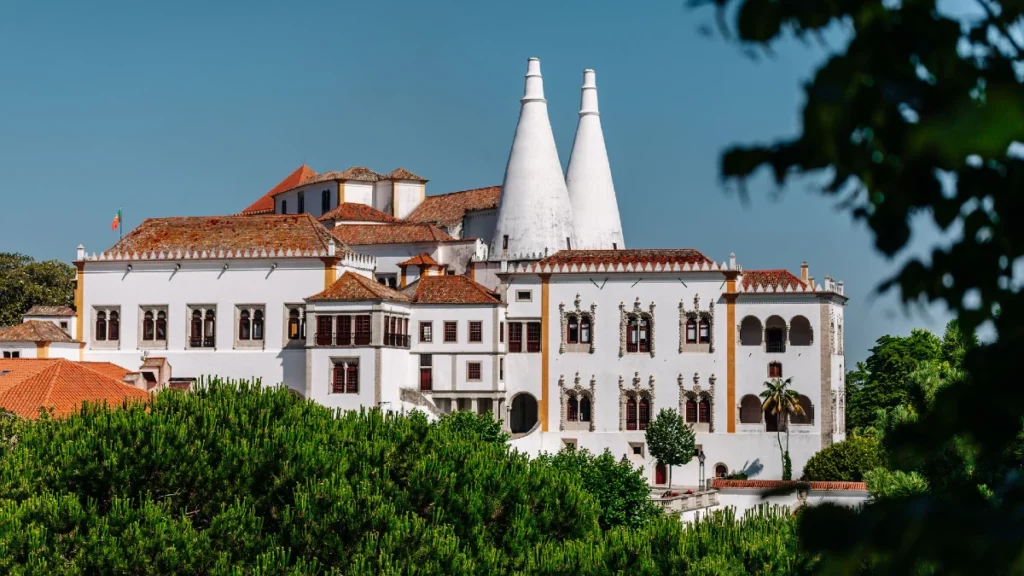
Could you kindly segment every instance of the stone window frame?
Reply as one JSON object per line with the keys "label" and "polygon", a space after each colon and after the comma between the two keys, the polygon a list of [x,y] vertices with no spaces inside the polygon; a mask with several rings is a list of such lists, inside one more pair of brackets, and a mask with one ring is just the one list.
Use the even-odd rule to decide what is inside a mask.
{"label": "stone window frame", "polygon": [[[564,303],[559,303],[559,309],[561,333],[559,352],[561,355],[567,352],[574,353],[588,353],[593,354],[596,349],[596,303],[591,304],[589,310],[583,310],[580,305],[581,301],[579,293],[577,294],[574,303],[574,308],[567,311]],[[588,317],[590,321],[590,339],[589,343],[578,343],[572,344],[567,342],[568,334],[568,326],[569,316],[575,315],[581,323],[583,317]]]}
{"label": "stone window frame", "polygon": [[560,441],[562,441],[563,448],[570,447],[574,450],[578,449],[578,443],[577,439],[573,438],[564,438]]}
{"label": "stone window frame", "polygon": [[[648,328],[649,353],[652,358],[655,357],[656,348],[655,327],[656,329],[655,314],[655,310],[656,304],[652,301],[647,311],[642,309],[639,297],[637,297],[631,309],[627,311],[624,303],[620,302],[619,308],[620,314],[620,330],[619,357],[625,356],[627,347],[627,329],[628,321],[633,318],[638,320],[646,318],[649,324]],[[628,352],[628,354],[647,354],[648,352]]]}
{"label": "stone window frame", "polygon": [[[630,452],[629,457],[638,457],[642,459],[646,457],[646,449],[645,442],[627,442],[630,448]],[[640,449],[639,453],[635,452],[638,447]]]}
{"label": "stone window frame", "polygon": [[[120,305],[92,305],[92,315],[90,321],[91,347],[94,349],[102,349],[115,350],[120,349],[121,339],[122,341],[124,323]],[[103,340],[97,340],[96,328],[98,313],[105,313],[106,331],[106,338]],[[111,312],[117,313],[118,319],[118,339],[114,340],[109,339],[110,328],[109,327]]]}
{"label": "stone window frame", "polygon": [[[559,388],[560,408],[560,431],[573,430],[594,432],[596,428],[595,420],[596,410],[596,376],[592,376],[588,387],[581,386],[580,372],[576,372],[574,379],[573,387],[567,387],[564,375],[560,376],[558,384]],[[586,422],[580,421],[572,422],[568,421],[568,400],[574,396],[578,401],[587,398],[590,402],[590,420]]]}
{"label": "stone window frame", "polygon": [[[532,302],[532,290],[524,290],[516,289],[515,292],[516,302]],[[521,297],[524,293],[526,296],[525,298]]]}
{"label": "stone window frame", "polygon": [[[483,382],[483,362],[479,360],[472,360],[466,362],[466,382]],[[477,364],[478,378],[470,378],[470,367],[475,364],[476,366]]]}
{"label": "stone window frame", "polygon": [[715,374],[711,374],[708,379],[708,390],[701,387],[699,374],[695,372],[693,376],[693,386],[689,389],[686,388],[684,375],[680,373],[677,379],[679,390],[679,414],[685,419],[685,405],[688,400],[693,400],[698,402],[698,420],[699,418],[699,402],[702,400],[708,400],[709,404],[709,417],[707,431],[701,428],[702,422],[694,422],[694,432],[700,432],[715,433],[715,390],[717,378]]}
{"label": "stone window frame", "polygon": [[[306,327],[307,315],[305,305],[301,303],[285,303],[283,306],[282,321],[282,347],[287,348],[304,348],[306,344]],[[290,339],[288,333],[290,318],[290,314],[292,310],[297,310],[299,318],[299,337],[295,339]],[[264,336],[266,340],[266,325],[264,331]],[[266,313],[263,314],[266,322]]]}
{"label": "stone window frame", "polygon": [[[265,349],[267,336],[267,317],[265,304],[237,304],[234,306],[233,323],[233,349]],[[240,324],[242,312],[248,312],[250,325],[250,339],[244,341],[240,337]],[[252,338],[253,329],[252,327],[255,320],[255,313],[258,311],[262,313],[263,330],[261,339],[256,339]]]}
{"label": "stone window frame", "polygon": [[[186,327],[184,346],[185,350],[217,350],[219,342],[217,334],[221,319],[219,313],[217,304],[187,304],[185,317]],[[203,341],[207,336],[205,331],[207,311],[212,311],[214,324],[213,347],[199,346],[191,346],[191,339],[192,335],[191,328],[192,317],[195,310],[200,311],[200,315],[203,325]]]}
{"label": "stone window frame", "polygon": [[653,375],[650,375],[647,387],[641,386],[641,379],[638,372],[635,372],[631,385],[626,385],[624,378],[620,376],[618,381],[619,393],[619,432],[644,432],[639,427],[639,405],[638,408],[638,423],[637,430],[627,430],[627,419],[626,408],[628,400],[632,398],[637,401],[638,406],[641,398],[647,398],[649,405],[649,418],[653,420],[655,412],[655,379]]}
{"label": "stone window frame", "polygon": [[[693,310],[687,310],[682,299],[679,304],[679,353],[713,353],[715,349],[714,328],[715,328],[714,319],[715,312],[713,300],[709,302],[708,310],[700,310],[700,294],[694,296]],[[697,343],[686,343],[686,325],[688,320],[694,320],[697,325]],[[701,321],[706,321],[708,325],[709,340],[706,344],[699,341],[699,330]]]}
{"label": "stone window frame", "polygon": [[[164,350],[168,349],[170,319],[169,308],[167,305],[140,305],[137,320],[137,337],[139,350]],[[144,327],[145,315],[147,312],[153,314],[154,326],[154,340],[144,340]],[[156,339],[156,324],[160,312],[164,312],[165,328],[165,338],[162,340]]]}
{"label": "stone window frame", "polygon": [[[338,357],[332,356],[328,358],[329,367],[328,386],[328,396],[338,395],[351,396],[358,396],[361,392],[363,382],[361,372],[362,363],[360,357],[348,356]],[[339,392],[335,388],[335,370],[338,365],[344,366],[346,371],[346,385],[344,390]],[[347,369],[350,363],[354,363],[356,368],[356,388],[354,392],[347,392]]]}

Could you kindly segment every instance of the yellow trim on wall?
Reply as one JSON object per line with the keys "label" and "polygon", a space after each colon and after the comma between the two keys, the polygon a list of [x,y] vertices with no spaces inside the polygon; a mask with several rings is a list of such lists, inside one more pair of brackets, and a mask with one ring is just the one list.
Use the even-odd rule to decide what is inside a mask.
{"label": "yellow trim on wall", "polygon": [[49,358],[49,343],[45,342],[36,342],[37,352],[36,357],[39,359],[45,359]]}
{"label": "yellow trim on wall", "polygon": [[406,266],[400,266],[401,273],[400,278],[400,287],[402,288],[406,287],[407,283],[407,271]]}
{"label": "yellow trim on wall", "polygon": [[727,336],[727,401],[726,405],[727,411],[727,433],[735,433],[736,429],[736,343],[737,338],[736,331],[736,280],[734,276],[727,280],[726,308]]}
{"label": "yellow trim on wall", "polygon": [[338,201],[339,205],[345,203],[345,185],[344,181],[338,182]]}
{"label": "yellow trim on wall", "polygon": [[74,295],[74,303],[76,314],[76,320],[75,339],[84,343],[83,335],[84,327],[84,262],[76,262],[75,265],[77,270],[76,277],[76,285]]}
{"label": "yellow trim on wall", "polygon": [[79,352],[78,356],[79,356],[78,360],[81,361],[79,362],[84,361],[84,354],[85,344],[86,343],[82,342],[79,345]]}
{"label": "yellow trim on wall", "polygon": [[392,181],[392,192],[393,200],[392,204],[393,216],[396,218],[400,218],[398,209],[399,205],[398,182],[396,181]]}
{"label": "yellow trim on wall", "polygon": [[324,276],[324,288],[325,290],[331,286],[337,279],[337,270],[336,266],[339,260],[337,257],[321,258],[325,265]]}
{"label": "yellow trim on wall", "polygon": [[541,274],[541,327],[542,331],[541,356],[542,365],[541,370],[541,397],[538,408],[541,420],[541,431],[546,433],[549,429],[549,416],[548,412],[549,390],[549,356],[550,352],[549,339],[549,324],[550,320],[549,307],[549,287],[550,274]]}
{"label": "yellow trim on wall", "polygon": [[469,266],[469,276],[471,280],[475,282],[475,263],[470,261]]}

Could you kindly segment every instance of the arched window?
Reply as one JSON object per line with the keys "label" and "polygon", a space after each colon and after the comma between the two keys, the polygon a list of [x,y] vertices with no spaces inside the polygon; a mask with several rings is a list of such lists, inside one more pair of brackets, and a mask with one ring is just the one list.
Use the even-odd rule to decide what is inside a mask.
{"label": "arched window", "polygon": [[650,407],[649,400],[643,396],[640,400],[638,408],[638,414],[639,430],[646,430],[650,420]]}
{"label": "arched window", "polygon": [[776,315],[772,315],[766,320],[765,327],[766,352],[785,352],[786,336],[786,325],[784,320]]}
{"label": "arched window", "polygon": [[636,400],[632,397],[628,397],[626,404],[626,430],[637,430],[637,405]]}
{"label": "arched window", "polygon": [[762,342],[762,325],[759,319],[753,316],[747,316],[742,320],[740,328],[740,343],[744,346],[760,346]]}
{"label": "arched window", "polygon": [[686,343],[697,343],[697,323],[693,318],[686,320]]}
{"label": "arched window", "polygon": [[111,311],[109,316],[108,327],[108,336],[109,340],[114,341],[119,340],[119,313],[116,311]]}
{"label": "arched window", "polygon": [[703,423],[710,423],[710,402],[706,399],[701,399],[697,406],[698,418],[698,422]]}
{"label": "arched window", "polygon": [[591,418],[591,403],[589,397],[585,396],[580,399],[579,406],[579,420],[582,422],[590,422]]}
{"label": "arched window", "polygon": [[300,325],[300,311],[296,308],[289,309],[288,323],[288,327],[287,331],[289,340],[296,340],[301,338]]}
{"label": "arched window", "polygon": [[567,343],[572,344],[576,344],[580,342],[580,331],[579,320],[575,313],[567,316],[568,325],[567,330]]}
{"label": "arched window", "polygon": [[627,327],[627,352],[640,353],[644,353],[649,352],[650,348],[649,332],[650,322],[646,317],[642,317],[638,318],[632,315],[628,318]]}
{"label": "arched window", "polygon": [[698,324],[698,333],[699,343],[704,344],[710,344],[710,325],[708,321],[704,319],[701,319]]}
{"label": "arched window", "polygon": [[155,323],[152,311],[147,311],[144,313],[143,326],[143,340],[150,341],[155,340]]}
{"label": "arched window", "polygon": [[588,315],[584,315],[580,321],[580,342],[584,344],[589,344],[591,341],[591,320]]}
{"label": "arched window", "polygon": [[250,340],[251,336],[251,323],[249,311],[245,310],[240,313],[239,322],[239,340]]}
{"label": "arched window", "polygon": [[158,311],[155,326],[156,340],[166,341],[167,337],[167,325],[166,312],[162,311]]}
{"label": "arched window", "polygon": [[579,409],[578,402],[575,396],[570,396],[568,400],[567,411],[567,420],[571,422],[576,422],[580,418],[578,413]]}
{"label": "arched window", "polygon": [[761,401],[757,396],[751,395],[746,395],[741,399],[740,408],[740,423],[747,424],[757,424],[761,422],[762,415],[761,406]]}
{"label": "arched window", "polygon": [[794,413],[790,415],[790,424],[813,424],[813,406],[810,400],[807,396],[799,395],[798,403],[801,408],[802,413],[798,414]]}
{"label": "arched window", "polygon": [[726,478],[728,475],[728,467],[724,464],[720,463],[715,466],[714,472],[716,478]]}
{"label": "arched window", "polygon": [[768,377],[773,379],[782,378],[783,376],[782,366],[781,362],[770,362],[768,365]]}
{"label": "arched window", "polygon": [[692,399],[686,401],[685,408],[685,421],[688,423],[694,423],[698,422],[698,409],[697,402]]}
{"label": "arched window", "polygon": [[202,333],[203,329],[202,314],[200,310],[193,310],[190,323],[190,346],[195,347],[202,347]]}
{"label": "arched window", "polygon": [[252,340],[263,340],[264,336],[264,327],[263,310],[255,310],[253,314],[252,333]]}
{"label": "arched window", "polygon": [[813,332],[810,323],[806,317],[798,315],[792,318],[790,324],[790,328],[789,341],[791,346],[808,346],[812,344],[813,340]]}
{"label": "arched window", "polygon": [[215,314],[213,310],[207,310],[205,316],[203,330],[204,328],[203,339],[203,347],[215,347]]}
{"label": "arched window", "polygon": [[100,341],[107,340],[107,316],[105,312],[101,311],[96,314],[95,339]]}

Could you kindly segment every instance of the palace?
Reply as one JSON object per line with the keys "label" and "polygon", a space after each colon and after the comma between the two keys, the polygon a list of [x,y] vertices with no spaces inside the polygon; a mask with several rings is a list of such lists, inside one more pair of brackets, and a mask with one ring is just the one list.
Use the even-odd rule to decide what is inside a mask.
{"label": "palace", "polygon": [[[60,346],[29,346],[24,353],[60,354],[132,368],[141,365],[173,367],[174,384],[212,374],[281,384],[330,408],[418,409],[436,415],[459,409],[493,413],[513,436],[513,445],[524,452],[556,451],[568,443],[600,452],[606,448],[644,468],[652,483],[663,482],[664,471],[648,454],[643,430],[661,408],[677,409],[693,425],[711,477],[742,470],[766,480],[782,476],[776,431],[788,426],[794,476],[817,450],[844,437],[843,283],[826,276],[816,283],[805,262],[796,274],[783,270],[744,270],[732,254],[714,260],[696,249],[628,249],[601,126],[594,70],[584,71],[578,126],[567,171],[563,174],[549,120],[539,60],[530,59],[509,158],[502,185],[427,196],[425,179],[401,167],[385,174],[361,167],[318,173],[303,165],[237,216],[149,218],[107,251],[93,254],[78,246],[74,315],[33,316],[35,323],[59,322],[66,335],[52,337]],[[804,413],[785,423],[762,411],[759,396],[767,379],[791,377]],[[674,478],[698,478],[697,460],[673,471]]]}

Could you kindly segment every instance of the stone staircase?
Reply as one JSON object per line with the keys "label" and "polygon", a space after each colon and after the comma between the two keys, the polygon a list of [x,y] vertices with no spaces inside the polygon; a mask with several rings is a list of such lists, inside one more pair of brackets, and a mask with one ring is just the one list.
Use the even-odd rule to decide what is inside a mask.
{"label": "stone staircase", "polygon": [[445,414],[439,410],[434,403],[417,389],[407,388],[400,388],[400,400],[410,403],[422,408],[428,413],[439,418]]}

